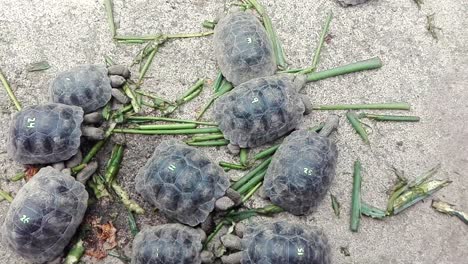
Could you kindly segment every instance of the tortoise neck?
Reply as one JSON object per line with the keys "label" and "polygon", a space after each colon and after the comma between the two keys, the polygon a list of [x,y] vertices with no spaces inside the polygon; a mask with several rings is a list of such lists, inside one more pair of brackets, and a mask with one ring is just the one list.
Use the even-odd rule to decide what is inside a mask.
{"label": "tortoise neck", "polygon": [[320,129],[319,135],[326,137],[327,137],[338,127],[339,123],[339,117],[336,115],[331,115],[327,120],[325,124],[321,130]]}

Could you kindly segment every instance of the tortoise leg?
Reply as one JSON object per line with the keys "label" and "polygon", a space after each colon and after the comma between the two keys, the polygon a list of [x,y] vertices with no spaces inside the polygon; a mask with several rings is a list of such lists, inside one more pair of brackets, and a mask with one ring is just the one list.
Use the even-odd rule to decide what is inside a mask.
{"label": "tortoise leg", "polygon": [[71,158],[65,162],[65,166],[66,168],[70,168],[74,167],[78,165],[82,162],[82,153],[79,149],[77,153]]}
{"label": "tortoise leg", "polygon": [[214,259],[214,254],[211,252],[207,250],[205,250],[200,253],[201,261],[203,263],[213,263]]}
{"label": "tortoise leg", "polygon": [[99,110],[98,112],[94,112],[84,115],[83,122],[89,124],[97,124],[102,122],[103,121],[103,117],[101,112]]}
{"label": "tortoise leg", "polygon": [[124,77],[117,75],[112,75],[110,76],[109,76],[111,83],[111,87],[115,88],[119,88],[123,86],[125,84],[126,80]]}
{"label": "tortoise leg", "polygon": [[81,183],[84,184],[86,184],[87,180],[95,173],[98,168],[98,163],[95,161],[88,163],[85,168],[76,175],[76,180]]}
{"label": "tortoise leg", "polygon": [[92,140],[100,140],[104,139],[104,134],[105,134],[103,130],[99,128],[86,126],[83,126],[82,129],[82,135]]}
{"label": "tortoise leg", "polygon": [[222,235],[221,240],[222,242],[225,247],[230,249],[237,250],[242,250],[242,245],[241,238],[238,237],[238,236],[231,234],[227,234],[223,236]]}
{"label": "tortoise leg", "polygon": [[221,259],[222,263],[229,264],[237,264],[241,263],[241,261],[243,253],[244,252],[240,251],[229,255],[223,256]]}
{"label": "tortoise leg", "polygon": [[230,210],[229,209],[242,203],[242,198],[240,194],[236,191],[230,188],[226,191],[226,195],[220,198],[215,202],[215,206],[217,210],[222,211]]}
{"label": "tortoise leg", "polygon": [[240,152],[240,147],[238,145],[228,144],[227,149],[228,147],[229,152],[234,155],[238,155]]}
{"label": "tortoise leg", "polygon": [[121,65],[112,65],[108,67],[108,74],[111,75],[118,75],[126,79],[130,78],[131,74],[131,73],[127,66],[123,65],[119,64]]}
{"label": "tortoise leg", "polygon": [[200,229],[201,233],[202,231],[204,236],[203,242],[205,238],[206,240],[206,235],[207,233],[211,233],[214,229],[215,227],[215,223],[213,219],[212,215],[209,215],[205,221],[201,223]]}
{"label": "tortoise leg", "polygon": [[113,88],[111,91],[112,97],[116,99],[119,103],[126,104],[129,102],[129,99],[124,93],[117,89]]}
{"label": "tortoise leg", "polygon": [[305,108],[304,115],[307,115],[311,113],[313,109],[313,107],[310,101],[306,95],[301,95],[301,98]]}

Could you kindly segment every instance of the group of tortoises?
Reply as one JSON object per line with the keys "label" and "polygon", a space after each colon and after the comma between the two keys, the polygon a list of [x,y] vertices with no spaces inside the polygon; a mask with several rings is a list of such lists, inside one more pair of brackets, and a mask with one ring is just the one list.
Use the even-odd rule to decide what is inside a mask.
{"label": "group of tortoises", "polygon": [[[119,101],[126,101],[118,89],[130,76],[128,69],[119,65],[107,67],[94,65],[84,65],[59,74],[50,87],[51,103],[27,107],[15,115],[11,123],[8,152],[15,161],[22,164],[54,164],[40,170],[17,194],[8,211],[2,230],[4,240],[15,252],[32,262],[43,263],[59,257],[75,233],[83,218],[87,207],[88,195],[83,184],[87,179],[71,178],[69,168],[81,162],[79,148],[83,136],[92,139],[103,139],[104,133],[101,129],[88,125],[103,122],[99,111],[113,96]],[[297,127],[303,115],[310,112],[308,100],[298,92],[307,83],[304,75],[275,74],[276,65],[272,44],[259,20],[252,13],[236,11],[222,18],[215,27],[214,48],[219,68],[227,80],[237,87],[216,101],[214,118],[224,135],[230,142],[230,150],[234,152],[239,148],[257,147],[285,136]],[[134,238],[132,264],[153,263],[169,264],[182,263],[211,263],[214,257],[201,246],[207,235],[198,226],[209,220],[210,213],[215,210],[224,210],[241,204],[241,196],[230,187],[230,181],[223,169],[208,158],[202,151],[175,140],[168,140],[161,143],[136,177],[135,186],[137,192],[169,218],[177,222],[144,229]],[[338,117],[332,116],[320,133],[300,129],[287,136],[273,157],[264,180],[264,195],[274,203],[294,215],[304,215],[314,209],[324,197],[334,178],[337,155],[336,144],[326,137],[338,126]],[[275,221],[245,228],[240,225],[236,227],[236,236],[230,234],[221,238],[232,254],[222,257],[224,263],[294,264],[331,263],[330,247],[324,234],[317,228],[291,222]],[[364,1],[339,1],[348,4]]]}

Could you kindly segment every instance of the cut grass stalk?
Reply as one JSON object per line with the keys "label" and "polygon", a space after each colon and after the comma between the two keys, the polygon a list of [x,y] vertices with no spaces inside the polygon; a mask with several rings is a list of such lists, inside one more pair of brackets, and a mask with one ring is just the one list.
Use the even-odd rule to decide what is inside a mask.
{"label": "cut grass stalk", "polygon": [[186,144],[191,146],[206,147],[223,146],[225,146],[229,144],[229,141],[224,139],[220,140],[215,140],[196,142],[187,142]]}
{"label": "cut grass stalk", "polygon": [[28,65],[27,70],[29,72],[33,72],[42,71],[46,70],[50,68],[50,64],[46,61],[39,61],[41,62],[32,63]]}
{"label": "cut grass stalk", "polygon": [[138,125],[137,129],[148,130],[162,130],[181,129],[187,129],[196,128],[197,126],[197,124],[193,124],[187,123],[185,124],[173,124],[155,125]]}
{"label": "cut grass stalk", "polygon": [[340,215],[340,204],[337,199],[333,194],[330,194],[331,202],[333,211],[334,211],[335,214],[339,219]]}
{"label": "cut grass stalk", "polygon": [[315,110],[359,110],[363,109],[384,110],[410,110],[410,106],[408,103],[400,102],[398,103],[386,103],[364,104],[350,104],[328,105],[321,105],[313,106],[314,111]]}
{"label": "cut grass stalk", "polygon": [[265,160],[252,170],[250,171],[240,179],[236,183],[231,186],[231,188],[237,191],[245,184],[258,174],[266,169],[270,163],[272,159],[272,157],[269,157],[269,158]]}
{"label": "cut grass stalk", "polygon": [[210,100],[203,108],[202,110],[198,115],[196,119],[198,120],[201,119],[204,114],[213,103],[216,99],[228,92],[234,88],[232,84],[226,80],[224,79],[220,87],[213,97]]}
{"label": "cut grass stalk", "polygon": [[7,192],[3,190],[0,190],[0,197],[6,200],[10,203],[13,201],[13,197]]}
{"label": "cut grass stalk", "polygon": [[205,20],[202,24],[203,27],[209,29],[214,29],[217,23],[216,23],[213,21]]}
{"label": "cut grass stalk", "polygon": [[307,74],[307,82],[313,82],[336,76],[352,73],[361,71],[368,70],[376,69],[382,67],[382,61],[377,57],[370,59],[353,63],[347,65],[341,66],[324,71]]}
{"label": "cut grass stalk", "polygon": [[420,121],[420,117],[416,116],[409,116],[389,115],[378,115],[374,114],[360,113],[359,116],[359,118],[365,118],[372,119],[378,121],[386,121],[405,122],[418,122]]}
{"label": "cut grass stalk", "polygon": [[128,211],[128,220],[129,226],[131,233],[134,237],[138,234],[139,230],[137,226],[135,218],[132,212],[130,211]]}
{"label": "cut grass stalk", "polygon": [[[205,79],[201,78],[199,79],[198,79],[194,85],[181,96],[182,99],[190,96],[194,93],[202,89],[204,85],[205,81]],[[177,100],[175,101],[178,103],[179,100]]]}
{"label": "cut grass stalk", "polygon": [[127,192],[119,185],[114,181],[111,185],[112,188],[121,200],[124,206],[130,211],[135,213],[139,215],[144,214],[144,209],[131,199],[130,198]]}
{"label": "cut grass stalk", "polygon": [[83,255],[85,251],[85,249],[84,244],[82,239],[79,239],[73,246],[68,253],[63,263],[66,264],[75,264],[79,263],[81,258]]}
{"label": "cut grass stalk", "polygon": [[279,144],[271,147],[260,152],[254,156],[254,160],[257,160],[264,159],[264,158],[272,156],[280,146],[280,144]]}
{"label": "cut grass stalk", "polygon": [[116,36],[114,39],[120,42],[135,41],[140,41],[144,42],[151,41],[157,41],[159,45],[170,39],[189,38],[202,37],[211,35],[215,32],[213,31],[208,31],[204,32],[188,33],[166,34],[161,34],[142,36]]}
{"label": "cut grass stalk", "polygon": [[356,113],[349,111],[346,115],[347,118],[350,123],[355,130],[363,140],[366,144],[369,144],[369,140],[368,137],[367,132],[363,126],[362,125]]}
{"label": "cut grass stalk", "polygon": [[4,87],[8,95],[18,111],[19,111],[23,108],[22,107],[20,103],[13,92],[9,83],[6,78],[3,74],[0,68],[0,81]]}
{"label": "cut grass stalk", "polygon": [[354,164],[353,183],[352,198],[351,215],[351,219],[350,228],[352,232],[357,232],[359,228],[361,211],[361,184],[362,180],[361,173],[361,164],[359,160],[356,160]]}
{"label": "cut grass stalk", "polygon": [[114,18],[113,13],[113,7],[112,0],[104,0],[105,7],[109,25],[113,39],[116,35],[116,30]]}
{"label": "cut grass stalk", "polygon": [[328,33],[331,21],[333,17],[333,14],[330,10],[326,20],[321,33],[319,40],[314,56],[311,67],[315,69],[317,67],[320,57],[321,51],[323,47],[325,40],[326,37]]}
{"label": "cut grass stalk", "polygon": [[192,137],[189,141],[186,142],[199,142],[213,140],[220,139],[224,139],[224,135],[222,134],[216,134],[214,135],[200,136],[196,136]]}
{"label": "cut grass stalk", "polygon": [[240,164],[229,163],[227,162],[222,161],[218,163],[220,164],[219,165],[224,168],[227,168],[237,170],[246,170],[247,168],[247,167]]}
{"label": "cut grass stalk", "polygon": [[319,133],[325,125],[325,123],[321,122],[323,123],[321,123],[310,128],[308,129],[311,131],[315,131],[313,132]]}
{"label": "cut grass stalk", "polygon": [[219,71],[217,75],[216,79],[213,85],[213,89],[214,93],[217,93],[220,88],[222,83],[224,79],[224,76],[223,76],[221,71]]}
{"label": "cut grass stalk", "polygon": [[372,206],[366,203],[362,202],[361,203],[361,214],[375,219],[382,219],[386,217],[386,213],[385,211],[378,208]]}
{"label": "cut grass stalk", "polygon": [[242,203],[244,203],[249,200],[262,185],[263,183],[263,181],[260,182],[256,184],[258,185],[256,185],[247,193],[242,197]]}
{"label": "cut grass stalk", "polygon": [[106,165],[106,171],[104,175],[105,182],[110,186],[110,185],[115,179],[120,169],[120,165],[123,159],[123,153],[124,149],[123,145],[117,144],[113,147],[113,148],[110,159]]}
{"label": "cut grass stalk", "polygon": [[21,180],[24,179],[25,175],[26,175],[25,172],[19,172],[9,179],[12,182],[16,182]]}
{"label": "cut grass stalk", "polygon": [[163,117],[143,116],[131,116],[126,119],[128,120],[147,121],[159,121],[168,122],[187,123],[196,124],[200,125],[211,126],[217,126],[217,124],[212,122],[207,122],[192,120],[188,120],[171,118]]}
{"label": "cut grass stalk", "polygon": [[241,165],[246,166],[248,161],[248,155],[249,149],[243,148],[240,151],[240,164],[243,164]]}
{"label": "cut grass stalk", "polygon": [[191,129],[169,130],[148,130],[126,129],[114,129],[113,132],[116,133],[136,134],[149,135],[174,135],[195,134],[204,134],[217,133],[221,133],[221,131],[217,128],[197,128],[195,129]]}
{"label": "cut grass stalk", "polygon": [[155,56],[158,51],[158,46],[156,46],[151,52],[148,56],[145,63],[142,68],[139,74],[138,80],[137,83],[139,87],[141,85],[143,80],[145,77],[147,72],[153,61]]}

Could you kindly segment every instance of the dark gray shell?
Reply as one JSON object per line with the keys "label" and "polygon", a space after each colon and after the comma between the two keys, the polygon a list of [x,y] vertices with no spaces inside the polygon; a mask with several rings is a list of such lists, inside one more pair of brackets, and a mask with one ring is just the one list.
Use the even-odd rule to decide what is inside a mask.
{"label": "dark gray shell", "polygon": [[78,107],[61,104],[49,103],[49,104],[26,107],[15,115],[10,124],[8,151],[9,155],[17,162],[23,164],[47,164],[67,160],[77,153],[80,145],[81,130],[81,126],[83,119],[83,110]]}
{"label": "dark gray shell", "polygon": [[360,4],[362,4],[368,1],[369,0],[337,0],[339,4],[340,3],[343,6],[352,6]]}
{"label": "dark gray shell", "polygon": [[243,242],[244,249],[241,264],[331,264],[331,258],[330,247],[326,237],[319,229],[295,223],[278,222],[253,226],[249,229],[244,237]]}
{"label": "dark gray shell", "polygon": [[179,224],[167,224],[145,229],[138,233],[133,242],[133,249],[132,264],[183,264],[187,263],[194,264],[200,264],[201,260],[200,253],[202,249],[202,235],[195,229]]}
{"label": "dark gray shell", "polygon": [[321,136],[314,132],[306,130],[301,130],[291,133],[283,142],[275,154],[268,168],[264,182],[264,187],[265,195],[275,204],[281,207],[291,213],[297,215],[305,214],[316,207],[325,196],[334,178],[337,158],[337,149],[335,143],[326,137]]}
{"label": "dark gray shell", "polygon": [[88,194],[83,184],[79,183],[72,177],[64,174],[50,167],[44,167],[35,176],[20,189],[10,206],[2,228],[2,232],[3,238],[11,249],[23,257],[35,263],[42,263],[57,258],[68,244],[82,221],[84,215],[87,207]]}
{"label": "dark gray shell", "polygon": [[276,70],[276,64],[272,44],[263,26],[260,22],[253,14],[246,12],[235,12],[228,15],[220,20],[216,26],[214,32],[214,45],[215,55],[220,69],[225,78],[236,86],[240,84],[255,78],[273,75]]}
{"label": "dark gray shell", "polygon": [[96,65],[83,65],[75,67],[68,71],[63,72],[57,75],[50,88],[51,97],[51,101],[64,104],[82,107],[85,113],[90,113],[104,106],[111,98],[111,82],[108,76],[108,72],[106,66]]}
{"label": "dark gray shell", "polygon": [[201,152],[195,148],[173,140],[169,140],[161,143],[155,150],[153,155],[141,170],[136,178],[136,191],[141,194],[145,200],[151,203],[167,216],[187,225],[194,226],[199,224],[205,221],[208,215],[214,208],[215,201],[224,195],[230,184],[229,180],[223,169],[216,164],[212,162]]}
{"label": "dark gray shell", "polygon": [[304,79],[301,77],[295,78],[290,75],[276,75],[267,77],[257,78],[242,84],[235,89],[221,97],[215,102],[214,111],[214,117],[225,137],[230,140],[231,144],[246,148],[256,147],[277,139],[295,128],[301,120],[305,110],[301,96],[295,91],[304,85]]}

